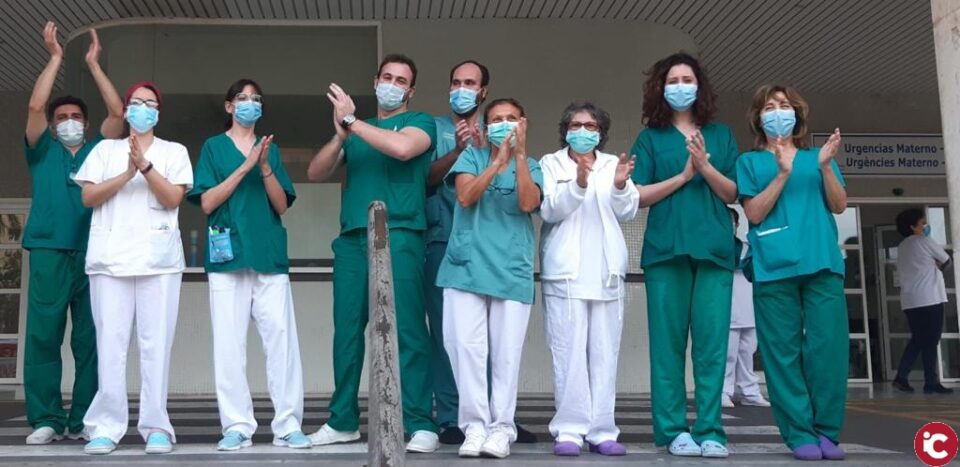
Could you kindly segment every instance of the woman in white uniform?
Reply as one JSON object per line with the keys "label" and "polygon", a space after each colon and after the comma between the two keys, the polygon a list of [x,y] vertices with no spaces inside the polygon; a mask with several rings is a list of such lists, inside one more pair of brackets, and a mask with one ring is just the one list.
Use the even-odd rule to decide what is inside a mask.
{"label": "woman in white uniform", "polygon": [[86,271],[90,278],[91,302],[97,334],[99,389],[84,419],[85,429],[91,440],[84,449],[88,454],[108,454],[114,450],[128,428],[128,409],[126,377],[127,353],[134,321],[140,357],[141,385],[138,431],[145,440],[148,455],[171,452],[175,437],[166,408],[170,356],[177,317],[184,257],[178,221],[178,207],[193,182],[192,168],[186,148],[180,144],[163,140],[153,135],[162,102],[161,93],[152,82],[141,82],[130,87],[125,97],[125,117],[130,126],[129,138],[101,141],[91,152],[74,179],[83,185],[82,198],[84,205],[94,208],[86,260]]}
{"label": "woman in white uniform", "polygon": [[542,227],[541,254],[546,333],[553,360],[556,413],[548,428],[555,440],[554,453],[559,456],[579,456],[585,437],[593,453],[617,456],[626,454],[626,449],[616,441],[619,434],[614,418],[617,364],[622,327],[624,281],[627,269],[628,254],[620,223],[632,221],[639,207],[639,193],[631,179],[635,159],[602,152],[610,126],[610,116],[591,102],[574,102],[564,110],[559,126],[561,149],[542,158],[540,162],[544,178],[544,200],[541,206]]}
{"label": "woman in white uniform", "polygon": [[[726,408],[734,407],[734,397],[738,398],[742,405],[749,406],[769,407],[769,403],[762,395],[757,377],[753,368],[753,357],[757,349],[757,340],[753,301],[753,288],[743,271],[744,262],[740,260],[734,273],[731,312],[731,320],[722,401],[722,406]],[[740,231],[740,217],[738,211],[729,207],[736,234],[735,250],[738,259],[743,257],[742,253],[746,229]]]}

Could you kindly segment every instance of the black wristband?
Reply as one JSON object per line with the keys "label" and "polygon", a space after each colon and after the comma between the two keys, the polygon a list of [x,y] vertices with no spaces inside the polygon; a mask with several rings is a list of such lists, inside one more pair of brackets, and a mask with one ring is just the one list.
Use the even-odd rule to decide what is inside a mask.
{"label": "black wristband", "polygon": [[140,170],[141,174],[145,175],[147,173],[152,170],[153,166],[152,162],[150,162],[146,168]]}

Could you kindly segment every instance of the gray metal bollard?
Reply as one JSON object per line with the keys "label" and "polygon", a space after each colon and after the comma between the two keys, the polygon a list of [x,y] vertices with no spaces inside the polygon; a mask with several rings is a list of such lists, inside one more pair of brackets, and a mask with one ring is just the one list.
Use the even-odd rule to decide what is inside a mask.
{"label": "gray metal bollard", "polygon": [[368,466],[373,467],[397,467],[405,465],[405,451],[402,419],[396,315],[386,207],[382,201],[374,201],[368,209],[368,240],[369,340],[371,347],[371,372],[369,380],[368,427]]}

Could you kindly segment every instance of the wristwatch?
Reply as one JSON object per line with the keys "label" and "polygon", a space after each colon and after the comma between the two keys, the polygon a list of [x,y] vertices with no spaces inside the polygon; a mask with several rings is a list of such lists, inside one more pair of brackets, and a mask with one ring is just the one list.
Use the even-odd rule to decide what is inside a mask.
{"label": "wristwatch", "polygon": [[349,129],[350,126],[357,121],[356,117],[352,114],[348,114],[350,115],[347,115],[342,119],[340,123],[341,127],[345,129]]}

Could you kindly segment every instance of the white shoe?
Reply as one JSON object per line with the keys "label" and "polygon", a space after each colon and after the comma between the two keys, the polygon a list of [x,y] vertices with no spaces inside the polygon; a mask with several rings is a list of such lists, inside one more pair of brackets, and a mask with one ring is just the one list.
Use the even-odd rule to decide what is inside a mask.
{"label": "white shoe", "polygon": [[671,455],[685,457],[702,457],[702,449],[693,439],[689,433],[685,432],[677,436],[669,445],[669,452]]}
{"label": "white shoe", "polygon": [[735,406],[730,396],[723,394],[722,397],[722,407],[725,408],[731,408],[735,407]]}
{"label": "white shoe", "polygon": [[414,432],[409,443],[406,446],[406,452],[423,453],[431,453],[435,451],[439,448],[439,438],[437,434],[430,431],[420,430]]}
{"label": "white shoe", "polygon": [[504,458],[510,455],[510,447],[511,441],[508,433],[503,430],[493,430],[487,437],[480,449],[480,453],[486,456],[497,458]]}
{"label": "white shoe", "polygon": [[88,441],[89,438],[85,431],[74,433],[69,431],[65,434],[65,438],[72,440],[81,440]]}
{"label": "white shoe", "polygon": [[359,431],[347,432],[338,431],[332,428],[327,424],[325,424],[314,433],[309,436],[311,443],[315,446],[349,442],[358,440],[361,437]]}
{"label": "white shoe", "polygon": [[465,436],[465,440],[459,449],[458,453],[460,457],[470,458],[475,457],[479,457],[482,445],[483,445],[486,439],[486,435],[479,432],[468,432]]}
{"label": "white shoe", "polygon": [[51,443],[53,441],[58,441],[64,438],[51,427],[43,426],[32,432],[26,439],[26,445],[43,445]]}
{"label": "white shoe", "polygon": [[741,398],[740,402],[743,406],[766,407],[770,407],[770,403],[760,395],[749,397],[745,397]]}

